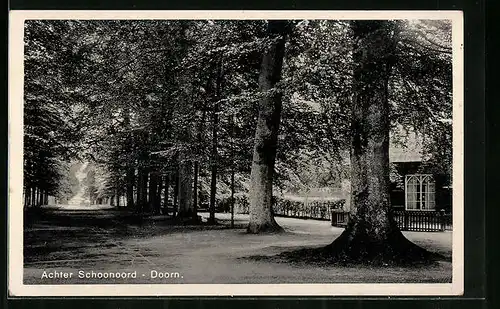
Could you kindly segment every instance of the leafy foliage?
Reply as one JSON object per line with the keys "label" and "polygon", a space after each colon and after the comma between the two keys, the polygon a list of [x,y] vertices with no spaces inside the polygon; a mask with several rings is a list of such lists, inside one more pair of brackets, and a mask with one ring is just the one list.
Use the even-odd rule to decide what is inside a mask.
{"label": "leafy foliage", "polygon": [[78,139],[80,135],[77,112],[79,95],[75,92],[73,75],[80,65],[82,60],[78,51],[73,48],[73,42],[71,38],[72,24],[60,21],[27,21],[25,27],[25,56],[24,67],[25,71],[24,106],[24,187],[28,190],[36,188],[50,194],[57,195],[59,191],[59,183],[63,175],[64,167],[61,162],[75,156],[78,151],[73,142]]}
{"label": "leafy foliage", "polygon": [[[96,165],[95,187],[90,190],[97,199],[125,193],[131,181],[137,194],[139,172],[156,172],[170,179],[172,186],[180,162],[191,161],[200,163],[199,188],[206,193],[210,179],[207,167],[215,154],[210,150],[213,142],[213,131],[217,131],[216,151],[220,192],[226,194],[230,187],[230,175],[234,170],[237,191],[247,191],[251,163],[259,96],[268,94],[258,92],[258,80],[262,51],[271,43],[265,34],[267,22],[262,20],[219,21],[201,20],[85,20],[49,21],[26,21],[25,34],[25,65],[24,142],[25,188],[39,187],[52,194],[60,191],[69,192],[64,163],[76,158],[93,161]],[[347,174],[351,90],[353,41],[348,22],[333,20],[302,20],[292,22],[286,52],[282,81],[272,91],[283,92],[283,103],[276,168],[275,184],[285,191],[295,191],[312,186],[336,186]],[[396,51],[391,60],[392,69],[390,81],[391,123],[395,129],[399,125],[426,135],[426,152],[436,169],[449,172],[451,165],[451,36],[451,24],[446,21],[395,21],[393,34]],[[404,144],[404,136],[399,136],[400,143]],[[133,178],[127,178],[131,170]]]}

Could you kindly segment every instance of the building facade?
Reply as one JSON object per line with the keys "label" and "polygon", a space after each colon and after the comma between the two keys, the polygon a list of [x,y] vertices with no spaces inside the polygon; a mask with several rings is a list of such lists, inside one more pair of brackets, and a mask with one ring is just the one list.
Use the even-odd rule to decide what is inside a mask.
{"label": "building facade", "polygon": [[391,181],[391,203],[394,208],[399,210],[414,211],[429,211],[444,210],[450,213],[452,209],[451,200],[452,190],[450,182],[450,176],[442,172],[436,172],[427,162],[426,157],[423,152],[423,137],[413,134],[409,134],[403,146],[396,143],[391,143],[389,154],[390,159],[391,171],[390,175]]}

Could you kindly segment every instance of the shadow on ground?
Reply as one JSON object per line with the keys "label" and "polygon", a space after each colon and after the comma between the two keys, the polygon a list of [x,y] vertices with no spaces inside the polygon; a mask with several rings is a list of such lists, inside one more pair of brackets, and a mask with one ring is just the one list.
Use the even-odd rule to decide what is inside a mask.
{"label": "shadow on ground", "polygon": [[[329,243],[341,233],[343,229],[333,227],[326,221],[306,220],[287,218],[277,218],[278,223],[285,229],[284,233],[265,235],[253,235],[244,233],[249,216],[235,215],[235,229],[229,229],[230,214],[217,214],[218,225],[185,226],[176,224],[169,217],[141,218],[129,213],[112,209],[104,210],[74,210],[48,209],[26,215],[24,237],[24,284],[127,283],[299,283],[422,282],[451,282],[451,261],[442,261],[426,267],[341,267],[322,264],[302,263],[291,263],[276,256],[284,252],[309,247],[320,247]],[[410,240],[431,251],[451,258],[451,232],[425,233],[410,232],[405,234]],[[78,278],[79,271],[88,272],[136,272],[138,277],[124,279]],[[41,278],[44,272],[62,271],[74,273],[71,279],[53,279]],[[174,274],[168,278],[151,278],[152,271]],[[201,213],[206,222],[208,214]]]}

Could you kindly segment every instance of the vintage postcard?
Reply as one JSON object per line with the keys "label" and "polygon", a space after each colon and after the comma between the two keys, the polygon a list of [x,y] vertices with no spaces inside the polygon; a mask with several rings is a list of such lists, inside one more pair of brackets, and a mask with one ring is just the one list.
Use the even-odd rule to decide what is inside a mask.
{"label": "vintage postcard", "polygon": [[11,11],[9,27],[9,132],[8,287],[10,296],[223,296],[462,295],[464,282],[463,165],[463,14],[458,11]]}

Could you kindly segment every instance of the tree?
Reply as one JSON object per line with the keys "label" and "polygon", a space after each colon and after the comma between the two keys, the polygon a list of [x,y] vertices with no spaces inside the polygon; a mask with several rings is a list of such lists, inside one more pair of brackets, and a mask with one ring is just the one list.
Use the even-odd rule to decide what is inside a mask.
{"label": "tree", "polygon": [[331,244],[325,248],[328,255],[336,261],[382,263],[411,263],[415,261],[424,261],[429,258],[430,253],[407,240],[401,232],[392,216],[389,193],[389,133],[390,127],[388,91],[388,85],[395,48],[395,24],[389,21],[353,21],[351,25],[354,41],[353,60],[354,64],[351,130],[351,211],[348,225],[343,233]]}
{"label": "tree", "polygon": [[216,200],[217,180],[217,162],[219,158],[218,151],[218,141],[219,119],[219,101],[221,98],[222,91],[223,71],[223,56],[222,54],[218,56],[219,60],[218,59],[216,74],[214,102],[212,112],[212,140],[211,163],[211,174],[210,197],[210,215],[209,222],[215,223],[215,204]]}
{"label": "tree", "polygon": [[280,80],[285,50],[285,41],[289,25],[287,21],[281,21],[271,20],[268,24],[268,34],[271,41],[270,45],[263,53],[261,68],[259,79],[259,89],[263,95],[259,103],[259,112],[256,130],[251,175],[250,214],[250,219],[247,231],[251,233],[269,232],[280,231],[281,227],[277,223],[274,218],[272,211],[273,177],[275,163],[281,108],[281,94],[279,90],[275,88]]}
{"label": "tree", "polygon": [[391,105],[391,125],[396,126],[401,126],[422,136],[425,166],[434,173],[444,175],[451,181],[452,155],[452,114],[453,110],[452,73],[451,22],[444,20],[421,20],[398,24],[399,34],[397,56],[398,61],[394,63],[389,84],[389,98]]}
{"label": "tree", "polygon": [[[346,21],[319,20],[309,21],[78,21],[34,22],[27,33],[27,67],[32,74],[27,75],[25,163],[27,197],[44,195],[56,184],[50,182],[61,156],[72,149],[104,169],[103,190],[99,190],[99,198],[125,195],[127,204],[140,212],[159,212],[161,204],[173,191],[174,201],[179,201],[177,216],[196,216],[196,203],[210,195],[212,220],[220,196],[238,190],[247,191],[250,177],[251,220],[247,230],[252,233],[281,230],[272,215],[273,186],[286,189],[310,185],[311,175],[326,186],[338,178],[333,168],[347,161],[348,141],[351,137],[351,100],[356,99],[355,109],[361,113],[370,110],[361,103],[368,95],[390,104],[389,126],[400,125],[432,132],[448,125],[436,118],[449,119],[450,76],[447,38],[439,36],[441,24],[422,22],[410,24],[392,21],[389,38],[382,36],[370,47],[363,46],[360,34]],[[386,72],[361,58],[353,59],[353,47],[366,50],[385,41],[389,42]],[[451,155],[439,146],[451,142],[451,134],[434,134],[426,149],[442,152],[433,158],[438,164]],[[362,84],[371,85],[359,67],[373,67],[373,83],[386,82],[386,97],[382,98],[380,87],[365,88]],[[79,146],[68,147],[67,138],[58,139],[61,134],[70,136],[72,131],[85,133]],[[333,170],[318,178],[312,165]],[[354,165],[360,168],[364,153],[353,159]],[[75,110],[79,113],[76,126],[69,121]],[[376,138],[354,130],[359,139]],[[247,133],[255,129],[254,138]],[[375,127],[380,123],[374,122],[369,125]],[[58,125],[64,122],[63,131]],[[56,148],[49,146],[55,141]]]}
{"label": "tree", "polygon": [[40,21],[32,20],[25,23],[25,50],[24,65],[25,71],[24,92],[24,182],[25,204],[30,206],[46,204],[49,194],[53,196],[60,196],[66,194],[67,188],[62,181],[65,166],[64,162],[75,156],[80,130],[75,120],[77,112],[75,108],[80,98],[75,86],[75,80],[74,75],[79,72],[84,55],[82,51],[76,48],[77,42],[71,37],[74,30],[74,24],[60,21]]}

